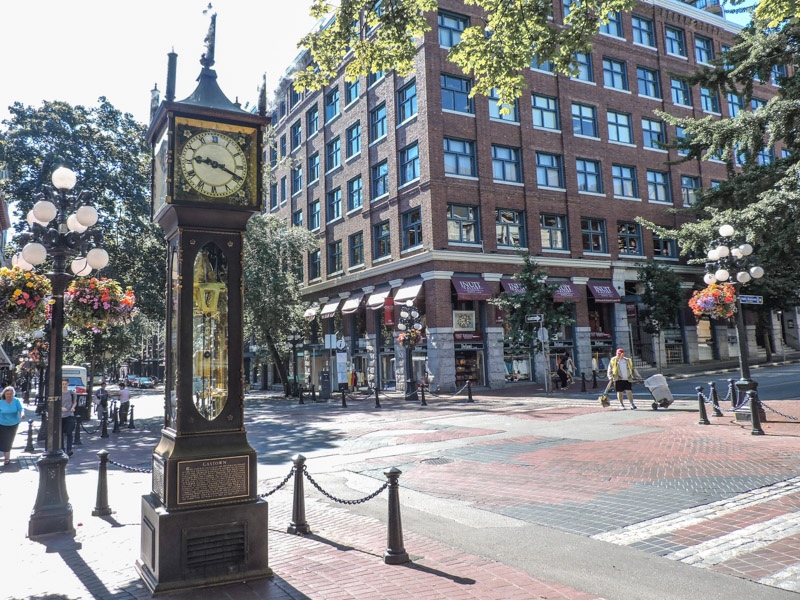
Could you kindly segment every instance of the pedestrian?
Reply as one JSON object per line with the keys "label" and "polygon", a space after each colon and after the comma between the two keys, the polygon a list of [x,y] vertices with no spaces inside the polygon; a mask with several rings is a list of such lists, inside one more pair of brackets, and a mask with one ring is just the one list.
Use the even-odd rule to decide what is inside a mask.
{"label": "pedestrian", "polygon": [[625,409],[623,398],[623,392],[626,392],[632,410],[638,409],[634,402],[632,388],[632,382],[641,378],[631,359],[625,357],[623,348],[618,348],[616,352],[616,356],[612,358],[607,369],[607,374],[609,381],[614,381],[614,385],[617,397],[623,409]]}
{"label": "pedestrian", "polygon": [[75,428],[75,411],[77,404],[77,398],[75,392],[68,389],[69,379],[62,379],[61,408],[61,417],[62,433],[61,448],[68,456],[72,456],[73,437]]}
{"label": "pedestrian", "polygon": [[4,466],[10,465],[10,454],[14,439],[16,435],[19,424],[24,414],[24,410],[20,401],[15,395],[15,389],[11,386],[7,386],[3,389],[0,401],[0,447],[4,454]]}
{"label": "pedestrian", "polygon": [[101,381],[100,387],[95,393],[95,411],[98,418],[102,420],[107,417],[108,403],[109,394],[106,388],[106,381]]}
{"label": "pedestrian", "polygon": [[130,405],[130,391],[127,387],[125,381],[120,381],[119,386],[120,390],[119,391],[119,423],[123,424],[127,422],[128,413]]}

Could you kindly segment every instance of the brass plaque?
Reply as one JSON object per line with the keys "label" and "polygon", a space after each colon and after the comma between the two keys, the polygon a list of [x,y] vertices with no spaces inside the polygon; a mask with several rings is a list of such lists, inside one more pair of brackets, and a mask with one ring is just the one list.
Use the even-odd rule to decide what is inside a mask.
{"label": "brass plaque", "polygon": [[178,480],[177,501],[179,505],[198,503],[227,499],[245,498],[249,496],[249,456],[241,456],[185,461],[178,462],[177,467]]}

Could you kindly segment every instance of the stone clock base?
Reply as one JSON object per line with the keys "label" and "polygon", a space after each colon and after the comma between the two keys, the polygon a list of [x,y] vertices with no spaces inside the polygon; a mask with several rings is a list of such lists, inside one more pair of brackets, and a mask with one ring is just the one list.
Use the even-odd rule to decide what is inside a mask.
{"label": "stone clock base", "polygon": [[153,595],[270,577],[274,574],[268,565],[268,504],[263,500],[242,504],[168,512],[154,494],[142,496],[141,558],[136,561],[136,570]]}

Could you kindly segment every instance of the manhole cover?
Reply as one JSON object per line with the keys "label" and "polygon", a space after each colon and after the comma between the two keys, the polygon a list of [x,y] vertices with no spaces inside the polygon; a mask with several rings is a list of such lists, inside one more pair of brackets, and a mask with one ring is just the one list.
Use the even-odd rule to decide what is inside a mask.
{"label": "manhole cover", "polygon": [[453,462],[453,460],[445,458],[432,458],[428,459],[424,459],[420,462],[423,464],[432,465],[442,465],[449,464]]}

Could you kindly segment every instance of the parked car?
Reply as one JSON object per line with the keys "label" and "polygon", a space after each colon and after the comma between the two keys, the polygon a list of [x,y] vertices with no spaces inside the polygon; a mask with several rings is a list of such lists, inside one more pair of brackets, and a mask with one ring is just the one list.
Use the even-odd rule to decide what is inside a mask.
{"label": "parked car", "polygon": [[153,389],[155,386],[155,382],[152,378],[148,377],[138,377],[137,387],[141,389]]}

